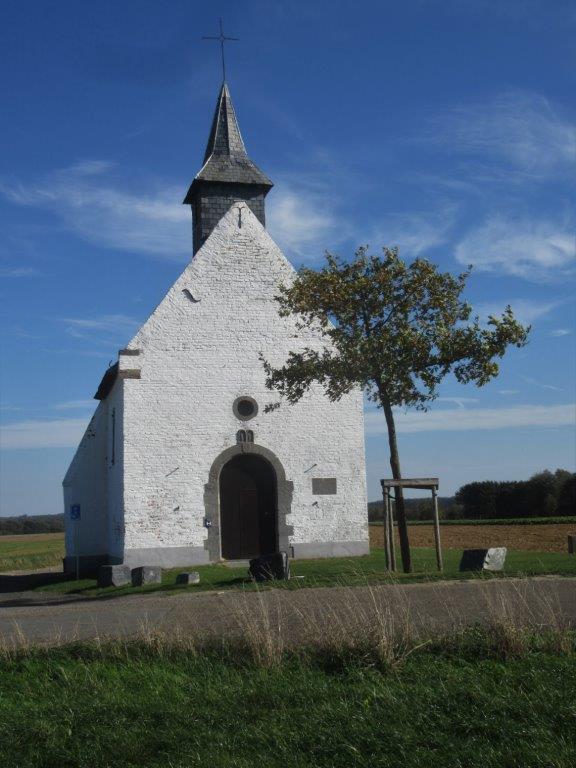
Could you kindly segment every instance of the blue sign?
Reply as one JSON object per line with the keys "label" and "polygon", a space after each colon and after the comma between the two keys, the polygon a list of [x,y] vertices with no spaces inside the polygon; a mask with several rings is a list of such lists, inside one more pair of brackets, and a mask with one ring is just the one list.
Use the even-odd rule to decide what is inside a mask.
{"label": "blue sign", "polygon": [[73,520],[80,520],[81,518],[81,508],[80,504],[75,504],[70,506],[70,519]]}

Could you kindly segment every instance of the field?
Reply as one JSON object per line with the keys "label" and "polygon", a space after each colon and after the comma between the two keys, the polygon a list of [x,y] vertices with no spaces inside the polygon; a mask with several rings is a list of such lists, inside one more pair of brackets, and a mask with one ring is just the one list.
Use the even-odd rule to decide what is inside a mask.
{"label": "field", "polygon": [[448,765],[470,768],[572,768],[576,763],[574,701],[576,694],[576,669],[572,650],[527,649],[505,654],[495,643],[481,639],[469,648],[436,647],[416,648],[395,665],[379,664],[368,656],[340,651],[325,656],[292,656],[269,665],[258,664],[242,652],[202,652],[153,645],[124,647],[88,646],[25,652],[0,658],[0,765],[18,768],[111,768],[191,768],[210,765],[220,768],[251,768],[255,763],[286,768],[322,768],[396,766],[407,768],[443,768]]}
{"label": "field", "polygon": [[[444,549],[482,548],[502,546],[512,550],[566,553],[567,549],[567,534],[576,534],[576,520],[571,523],[562,523],[526,525],[485,524],[463,525],[441,525],[441,544]],[[434,547],[433,525],[410,525],[409,530],[410,544],[415,547]],[[383,525],[370,525],[371,546],[383,547]]]}
{"label": "field", "polygon": [[0,536],[0,572],[38,569],[46,567],[56,567],[61,566],[64,553],[64,535],[60,533],[51,533],[49,534],[29,534]]}

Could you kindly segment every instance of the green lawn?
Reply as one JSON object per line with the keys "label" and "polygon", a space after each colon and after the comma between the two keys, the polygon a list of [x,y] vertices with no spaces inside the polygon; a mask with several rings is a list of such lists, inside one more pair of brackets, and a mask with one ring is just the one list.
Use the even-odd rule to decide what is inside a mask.
{"label": "green lawn", "polygon": [[[398,572],[392,575],[385,571],[383,550],[375,548],[369,556],[344,558],[292,561],[291,566],[292,574],[295,578],[288,582],[275,582],[272,586],[290,589],[317,586],[323,586],[373,584],[395,580],[407,582],[442,579],[469,578],[497,578],[501,576],[556,574],[576,577],[576,557],[567,554],[509,551],[506,562],[506,570],[501,574],[459,573],[458,567],[462,553],[456,550],[444,550],[444,571],[440,574],[436,569],[434,549],[414,548],[413,553],[414,573],[408,575]],[[175,585],[176,574],[187,569],[182,568],[163,571],[163,584],[138,588],[126,587],[98,589],[95,580],[89,579],[56,583],[39,589],[69,593],[77,592],[89,596],[108,596],[147,592],[188,590],[193,591],[230,589],[235,588],[251,589],[255,587],[249,579],[245,568],[229,568],[225,564],[193,567],[200,573],[201,581],[199,585],[184,587]]]}
{"label": "green lawn", "polygon": [[576,763],[576,667],[574,657],[533,652],[504,662],[496,658],[416,652],[396,672],[382,672],[371,666],[351,663],[339,665],[293,659],[268,669],[216,656],[194,656],[183,651],[157,652],[130,650],[115,652],[81,648],[32,652],[0,661],[0,765],[9,768],[252,768],[256,765],[284,768],[374,768],[380,766],[414,768],[572,768]]}

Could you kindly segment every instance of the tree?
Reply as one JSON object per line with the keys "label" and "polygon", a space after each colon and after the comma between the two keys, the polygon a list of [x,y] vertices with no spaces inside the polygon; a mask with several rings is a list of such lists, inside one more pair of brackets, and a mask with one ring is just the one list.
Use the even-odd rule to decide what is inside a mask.
{"label": "tree", "polygon": [[[509,306],[500,318],[490,315],[487,326],[482,326],[477,316],[471,319],[472,307],[461,298],[470,270],[458,276],[440,272],[435,265],[421,258],[407,263],[400,258],[397,249],[384,248],[382,256],[369,255],[368,247],[361,247],[349,263],[327,252],[325,265],[319,270],[302,267],[290,285],[281,286],[278,298],[280,316],[296,315],[299,329],[312,325],[318,329],[326,343],[321,350],[309,348],[290,352],[284,366],[275,368],[263,358],[267,387],[277,391],[290,403],[296,403],[315,381],[320,383],[331,400],[336,401],[359,385],[383,411],[387,424],[391,471],[394,479],[402,479],[393,407],[402,406],[425,410],[437,396],[439,383],[451,372],[459,382],[484,385],[498,374],[497,358],[501,358],[509,345],[524,346],[530,329],[517,323]],[[403,495],[400,488],[397,495],[397,516],[403,567],[407,573],[411,570],[410,553]]]}
{"label": "tree", "polygon": [[455,498],[457,502],[463,506],[463,517],[472,519],[491,518],[497,518],[497,496],[501,492],[503,484],[492,481],[477,481],[463,485],[456,493]]}
{"label": "tree", "polygon": [[570,474],[564,481],[560,489],[558,499],[556,510],[556,514],[560,516],[571,516],[576,514],[576,474]]}

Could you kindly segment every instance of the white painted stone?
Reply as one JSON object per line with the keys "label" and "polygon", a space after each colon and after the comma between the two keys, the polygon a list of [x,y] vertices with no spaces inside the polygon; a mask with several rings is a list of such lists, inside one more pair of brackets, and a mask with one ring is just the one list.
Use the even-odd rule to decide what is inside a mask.
{"label": "white painted stone", "polygon": [[[139,355],[118,357],[120,370],[140,369],[141,378],[119,378],[105,401],[101,402],[65,479],[65,503],[84,503],[91,511],[82,525],[81,553],[123,556],[123,551],[164,548],[204,547],[206,537],[204,491],[212,464],[224,450],[236,444],[236,430],[246,427],[254,431],[255,443],[273,452],[294,485],[291,514],[286,522],[294,528],[290,544],[363,542],[368,547],[362,392],[357,390],[332,404],[317,386],[298,403],[265,414],[265,405],[279,399],[266,388],[260,352],[275,365],[284,362],[289,351],[308,346],[318,348],[324,343],[315,329],[298,330],[293,318],[279,318],[275,298],[279,283],[289,282],[296,273],[245,203],[234,204],[126,348],[139,351]],[[255,419],[241,423],[232,412],[233,401],[242,394],[255,398],[260,408]],[[312,477],[337,477],[337,495],[312,495]],[[111,414],[114,407],[116,416],[115,463],[111,465]],[[73,554],[71,524],[67,517],[67,553]],[[192,303],[185,288],[198,300]],[[242,208],[241,227],[237,208]]]}

